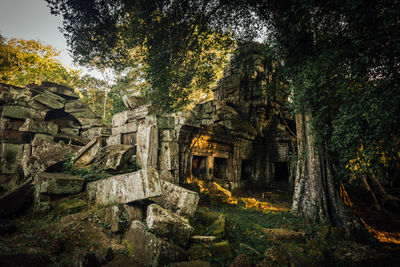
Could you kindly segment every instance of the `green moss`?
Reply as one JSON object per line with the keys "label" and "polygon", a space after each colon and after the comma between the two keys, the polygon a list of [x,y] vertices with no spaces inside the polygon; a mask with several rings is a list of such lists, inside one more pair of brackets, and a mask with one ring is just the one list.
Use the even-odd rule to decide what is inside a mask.
{"label": "green moss", "polygon": [[128,240],[124,239],[123,238],[122,244],[125,245],[127,252],[129,256],[133,257],[134,253],[134,250],[132,246],[129,242]]}

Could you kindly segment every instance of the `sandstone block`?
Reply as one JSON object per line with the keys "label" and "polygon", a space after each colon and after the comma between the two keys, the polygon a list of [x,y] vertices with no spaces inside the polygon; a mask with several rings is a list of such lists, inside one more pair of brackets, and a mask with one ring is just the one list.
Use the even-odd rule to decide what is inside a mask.
{"label": "sandstone block", "polygon": [[125,241],[128,245],[128,250],[132,251],[132,255],[135,260],[143,266],[163,266],[168,264],[172,262],[177,262],[187,260],[187,256],[184,250],[177,246],[158,238],[153,234],[147,231],[146,226],[142,222],[138,221],[133,221],[130,228],[125,236]]}
{"label": "sandstone block", "polygon": [[36,133],[31,144],[33,146],[38,146],[43,141],[52,141],[54,140],[54,136],[45,134],[42,134],[38,133],[37,135]]}
{"label": "sandstone block", "polygon": [[161,142],[160,147],[159,164],[159,168],[162,170],[174,170],[178,169],[179,165],[179,152],[178,143],[176,142]]}
{"label": "sandstone block", "polygon": [[97,137],[93,139],[83,147],[76,153],[76,158],[75,165],[81,167],[83,167],[89,164],[94,160],[100,149],[103,146],[104,142],[104,138],[102,137]]}
{"label": "sandstone block", "polygon": [[27,118],[24,123],[20,128],[20,131],[22,131],[34,133],[46,133],[52,135],[56,135],[58,131],[58,125],[55,124],[51,122],[35,120],[28,118]]}
{"label": "sandstone block", "polygon": [[89,183],[87,186],[88,196],[97,203],[104,204],[115,202],[122,203],[129,203],[138,200],[146,199],[152,197],[160,196],[162,194],[160,182],[157,171],[153,168],[147,168],[135,172],[114,176],[101,180]]}
{"label": "sandstone block", "polygon": [[103,157],[100,155],[96,155],[96,161],[102,169],[109,171],[115,171],[128,170],[131,159],[134,154],[135,150],[133,146],[123,145],[111,145],[103,148],[102,153],[107,157]]}
{"label": "sandstone block", "polygon": [[119,134],[117,135],[111,135],[107,140],[107,145],[117,145],[121,144],[121,135]]}
{"label": "sandstone block", "polygon": [[28,107],[19,106],[13,105],[14,106],[9,105],[5,105],[4,107],[3,105],[2,116],[6,117],[18,119],[23,119],[30,118],[35,119],[42,120],[46,117],[46,113],[45,111],[41,111]]}
{"label": "sandstone block", "polygon": [[112,123],[112,127],[122,126],[123,125],[127,122],[128,118],[128,112],[130,111],[123,111],[114,115],[113,114]]}
{"label": "sandstone block", "polygon": [[5,158],[18,160],[22,159],[23,145],[23,144],[2,143],[1,143],[0,148],[0,157]]}
{"label": "sandstone block", "polygon": [[123,101],[125,106],[130,109],[134,109],[138,107],[143,105],[148,104],[148,102],[146,98],[130,95],[126,95],[122,96],[122,98]]}
{"label": "sandstone block", "polygon": [[123,204],[123,206],[126,212],[128,217],[128,221],[131,222],[135,220],[142,221],[142,220],[144,216],[143,205],[137,202],[132,202],[134,203]]}
{"label": "sandstone block", "polygon": [[139,164],[143,167],[154,167],[157,165],[158,143],[158,130],[157,126],[153,125],[149,125],[144,123],[140,123],[138,127],[137,138],[137,159]]}
{"label": "sandstone block", "polygon": [[34,97],[32,99],[50,108],[55,109],[61,109],[64,107],[64,103],[62,103],[66,100],[50,92],[46,92],[48,93],[44,93],[37,95]]}
{"label": "sandstone block", "polygon": [[76,117],[80,124],[90,128],[90,127],[101,126],[102,126],[101,118],[92,118],[80,117]]}
{"label": "sandstone block", "polygon": [[170,117],[162,116],[164,117],[159,117],[157,120],[157,126],[161,129],[174,129],[175,125],[175,119],[174,117]]}
{"label": "sandstone block", "polygon": [[79,99],[79,96],[75,93],[73,89],[66,86],[65,86],[51,82],[43,81],[40,87],[45,89],[62,97],[68,99]]}
{"label": "sandstone block", "polygon": [[21,144],[29,142],[28,141],[27,133],[19,131],[15,130],[6,130],[0,129],[0,141],[17,144]]}
{"label": "sandstone block", "polygon": [[62,127],[59,129],[61,133],[63,133],[71,135],[79,135],[79,129],[75,128],[66,127]]}
{"label": "sandstone block", "polygon": [[144,105],[137,108],[133,110],[128,111],[127,113],[127,117],[129,122],[133,122],[135,120],[141,119],[147,117],[145,116],[149,113],[149,109],[150,105],[148,104],[149,105]]}
{"label": "sandstone block", "polygon": [[175,130],[167,129],[169,130],[160,130],[160,138],[162,142],[171,142],[176,140],[176,134]]}
{"label": "sandstone block", "polygon": [[162,195],[152,199],[163,207],[173,211],[179,215],[186,215],[193,216],[196,210],[199,199],[198,193],[191,191],[179,186],[166,181],[161,180],[162,191],[163,193]]}
{"label": "sandstone block", "polygon": [[121,126],[113,127],[112,130],[112,135],[122,134],[127,133],[137,132],[138,130],[138,126],[136,122],[130,122],[132,123],[127,123]]}
{"label": "sandstone block", "polygon": [[89,108],[79,100],[71,100],[73,101],[68,101],[65,105],[65,112],[71,113],[74,112],[83,112],[88,110]]}
{"label": "sandstone block", "polygon": [[40,193],[53,194],[72,194],[79,193],[83,187],[84,179],[76,176],[69,175],[61,173],[52,173],[44,172],[39,174],[39,175],[35,182],[35,186],[36,190]]}
{"label": "sandstone block", "polygon": [[176,214],[169,210],[163,208],[157,204],[152,204],[148,206],[147,211],[146,223],[150,231],[156,233],[158,237],[166,238],[173,241],[181,246],[186,246],[187,242],[195,229],[189,224],[188,220]]}

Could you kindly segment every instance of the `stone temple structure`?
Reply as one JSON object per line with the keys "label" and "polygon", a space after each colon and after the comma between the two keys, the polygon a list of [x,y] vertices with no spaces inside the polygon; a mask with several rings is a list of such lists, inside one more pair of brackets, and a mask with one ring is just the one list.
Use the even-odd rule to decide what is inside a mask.
{"label": "stone temple structure", "polygon": [[291,163],[290,156],[295,150],[295,128],[293,119],[285,107],[288,98],[271,97],[265,85],[266,76],[262,67],[250,77],[230,67],[225,70],[224,76],[213,90],[214,96],[213,100],[196,105],[193,111],[186,111],[165,115],[158,115],[153,107],[140,98],[132,96],[125,96],[124,101],[129,110],[114,115],[112,123],[112,134],[108,140],[109,145],[122,144],[135,146],[138,163],[143,167],[155,167],[159,169],[162,179],[178,184],[183,182],[187,177],[194,176],[201,179],[216,181],[227,188],[233,189],[251,186],[274,187],[291,190],[291,186],[293,182],[294,168]]}

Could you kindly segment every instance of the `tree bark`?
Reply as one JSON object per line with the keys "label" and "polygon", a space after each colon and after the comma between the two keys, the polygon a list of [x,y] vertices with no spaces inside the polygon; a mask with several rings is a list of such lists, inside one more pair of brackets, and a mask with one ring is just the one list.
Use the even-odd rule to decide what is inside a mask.
{"label": "tree bark", "polygon": [[293,198],[292,211],[296,214],[306,217],[308,219],[320,222],[327,222],[336,225],[343,226],[347,223],[347,218],[344,204],[337,191],[333,182],[334,177],[332,172],[332,168],[324,153],[316,149],[309,124],[310,117],[302,114],[296,114],[297,143],[298,147],[298,156],[296,170],[295,185]]}

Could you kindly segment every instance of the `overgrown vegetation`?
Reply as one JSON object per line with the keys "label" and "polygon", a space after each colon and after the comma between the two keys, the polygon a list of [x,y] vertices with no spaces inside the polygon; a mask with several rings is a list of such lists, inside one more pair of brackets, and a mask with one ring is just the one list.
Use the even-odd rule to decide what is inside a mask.
{"label": "overgrown vegetation", "polygon": [[80,168],[74,165],[75,161],[74,154],[70,153],[67,157],[66,161],[63,164],[62,172],[65,173],[73,175],[78,176],[85,179],[86,182],[89,182],[98,180],[106,178],[110,176],[112,176],[101,169],[95,166],[91,166],[90,168]]}

